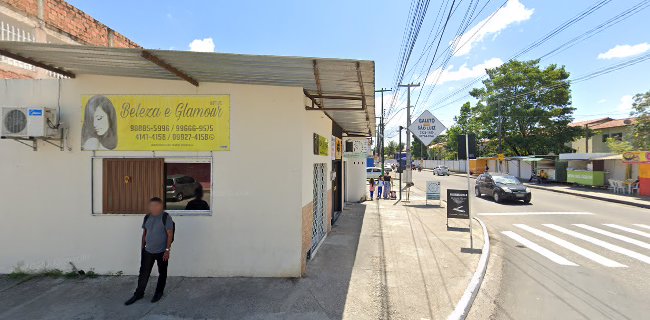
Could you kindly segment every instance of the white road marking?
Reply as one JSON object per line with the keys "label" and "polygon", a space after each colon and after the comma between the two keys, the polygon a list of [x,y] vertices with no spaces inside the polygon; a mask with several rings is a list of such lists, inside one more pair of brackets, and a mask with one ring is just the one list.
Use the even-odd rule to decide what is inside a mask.
{"label": "white road marking", "polygon": [[502,235],[503,234],[518,242],[523,245],[532,250],[540,254],[554,262],[558,264],[568,266],[578,266],[578,265],[561,256],[525,238],[514,232],[510,231],[502,231]]}
{"label": "white road marking", "polygon": [[545,226],[551,228],[555,230],[572,236],[582,240],[590,242],[595,245],[600,246],[607,249],[636,259],[646,263],[650,265],[650,257],[633,251],[619,246],[614,245],[598,239],[577,232],[552,224],[542,224]]}
{"label": "white road marking", "polygon": [[479,213],[479,215],[486,216],[506,216],[527,215],[590,215],[594,213],[586,212],[496,212],[494,213]]}
{"label": "white road marking", "polygon": [[625,242],[639,246],[646,249],[650,249],[650,243],[648,243],[631,238],[604,230],[587,225],[583,224],[574,224],[574,225],[584,229],[592,231],[600,234],[614,238]]}
{"label": "white road marking", "polygon": [[640,224],[634,224],[635,226],[643,228],[650,229],[650,225]]}
{"label": "white road marking", "polygon": [[567,249],[605,266],[610,267],[627,267],[627,266],[607,258],[596,253],[581,247],[562,239],[535,228],[530,227],[524,224],[513,224],[522,229],[534,234],[538,236],[546,239]]}
{"label": "white road marking", "polygon": [[645,237],[650,238],[650,233],[648,233],[634,229],[622,226],[615,224],[604,224],[604,225],[621,230],[638,235]]}

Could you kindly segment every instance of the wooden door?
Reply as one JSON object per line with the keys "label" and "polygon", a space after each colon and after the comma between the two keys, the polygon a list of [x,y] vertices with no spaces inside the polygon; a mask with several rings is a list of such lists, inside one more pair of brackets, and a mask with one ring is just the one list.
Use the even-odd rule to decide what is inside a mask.
{"label": "wooden door", "polygon": [[164,200],[164,159],[159,158],[137,159],[112,159],[108,158],[103,160],[103,213],[112,214],[142,214],[147,213],[148,200],[153,197],[159,197]]}

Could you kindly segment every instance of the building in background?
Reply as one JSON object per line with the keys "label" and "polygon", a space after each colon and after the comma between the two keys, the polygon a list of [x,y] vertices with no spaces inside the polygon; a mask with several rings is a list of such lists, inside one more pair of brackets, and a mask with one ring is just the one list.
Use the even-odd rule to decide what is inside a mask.
{"label": "building in background", "polygon": [[[110,28],[82,11],[62,0],[0,0],[0,41],[34,42],[60,44],[74,44],[98,46],[134,48],[137,44],[123,35],[116,32]],[[39,79],[60,77],[60,75],[8,57],[0,52],[0,78],[7,79]]]}
{"label": "building in background", "polygon": [[607,145],[607,138],[613,138],[619,140],[623,140],[631,142],[632,134],[632,126],[634,123],[634,118],[618,119],[607,118],[603,118],[584,121],[571,123],[570,126],[575,127],[581,127],[591,134],[587,137],[583,137],[576,140],[571,143],[571,147],[577,153],[607,153],[612,152]]}

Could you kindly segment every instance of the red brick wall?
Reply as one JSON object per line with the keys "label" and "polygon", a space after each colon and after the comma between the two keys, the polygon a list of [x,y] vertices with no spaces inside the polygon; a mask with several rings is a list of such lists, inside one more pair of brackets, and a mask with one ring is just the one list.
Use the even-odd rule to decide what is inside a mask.
{"label": "red brick wall", "polygon": [[30,79],[30,77],[22,74],[20,74],[7,70],[0,69],[0,79]]}
{"label": "red brick wall", "polygon": [[[48,28],[53,29],[65,34],[74,40],[82,44],[98,46],[108,46],[110,28],[82,11],[62,0],[43,0],[44,4],[44,9],[43,20]],[[38,0],[2,0],[9,6],[15,10],[33,18],[38,18]],[[139,47],[135,42],[114,31],[113,47]]]}

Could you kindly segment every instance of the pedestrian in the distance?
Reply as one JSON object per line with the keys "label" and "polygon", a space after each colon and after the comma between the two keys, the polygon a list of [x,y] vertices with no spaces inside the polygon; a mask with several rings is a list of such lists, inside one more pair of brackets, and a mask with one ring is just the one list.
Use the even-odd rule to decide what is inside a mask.
{"label": "pedestrian in the distance", "polygon": [[384,199],[388,199],[390,197],[391,183],[391,177],[388,173],[385,177],[384,175],[384,184],[383,197]]}
{"label": "pedestrian in the distance", "polygon": [[486,163],[485,170],[486,174],[489,170],[489,167]]}
{"label": "pedestrian in the distance", "polygon": [[154,296],[151,301],[153,303],[159,301],[163,295],[166,282],[168,263],[170,256],[171,245],[173,241],[175,225],[170,215],[164,211],[162,198],[154,197],[149,200],[149,209],[150,213],[145,216],[142,225],[143,232],[141,243],[141,258],[137,288],[132,297],[124,303],[129,305],[143,298],[144,294],[154,263],[157,264],[159,276]]}
{"label": "pedestrian in the distance", "polygon": [[377,199],[380,199],[382,194],[384,184],[383,177],[384,176],[380,175],[377,181]]}
{"label": "pedestrian in the distance", "polygon": [[369,181],[369,186],[370,198],[371,202],[373,200],[373,196],[375,189],[375,182],[373,178],[372,177]]}

